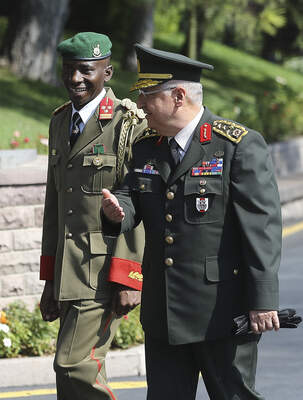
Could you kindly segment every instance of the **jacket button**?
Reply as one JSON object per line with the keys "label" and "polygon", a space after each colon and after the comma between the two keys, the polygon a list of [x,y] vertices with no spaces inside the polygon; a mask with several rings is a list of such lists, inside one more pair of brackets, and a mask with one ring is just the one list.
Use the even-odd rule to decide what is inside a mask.
{"label": "jacket button", "polygon": [[169,200],[173,200],[175,196],[176,195],[172,192],[168,192],[166,195],[167,199]]}
{"label": "jacket button", "polygon": [[68,165],[67,163],[67,168],[70,169],[73,167],[73,164],[69,163]]}
{"label": "jacket button", "polygon": [[200,190],[200,194],[204,194],[206,190],[203,188],[201,189]]}
{"label": "jacket button", "polygon": [[165,239],[166,243],[169,244],[173,244],[174,242],[174,238],[171,236],[166,236]]}
{"label": "jacket button", "polygon": [[234,275],[238,275],[238,271],[239,273],[238,269],[234,269],[233,272]]}
{"label": "jacket button", "polygon": [[173,216],[171,214],[167,214],[165,217],[166,221],[168,222],[172,222]]}
{"label": "jacket button", "polygon": [[67,239],[69,239],[73,237],[73,234],[71,233],[67,233],[66,236]]}
{"label": "jacket button", "polygon": [[66,191],[69,193],[73,192],[73,188],[71,187],[69,187]]}
{"label": "jacket button", "polygon": [[140,190],[144,190],[145,188],[145,184],[141,184],[140,186]]}
{"label": "jacket button", "polygon": [[172,266],[174,262],[172,258],[166,258],[165,261],[164,260],[166,266]]}
{"label": "jacket button", "polygon": [[69,216],[73,214],[73,210],[71,209],[67,211],[67,215],[69,215]]}

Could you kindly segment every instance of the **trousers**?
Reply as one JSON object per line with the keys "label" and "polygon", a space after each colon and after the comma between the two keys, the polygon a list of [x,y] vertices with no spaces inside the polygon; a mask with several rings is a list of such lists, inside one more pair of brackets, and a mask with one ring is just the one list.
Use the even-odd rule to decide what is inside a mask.
{"label": "trousers", "polygon": [[255,380],[257,360],[257,343],[261,336],[251,334],[240,337],[235,336],[219,340],[201,342],[182,345],[171,345],[145,335],[146,367],[147,381],[148,387],[147,400],[165,400],[169,399],[180,400],[195,400],[200,371],[210,400],[265,400],[255,389]]}
{"label": "trousers", "polygon": [[58,400],[115,400],[116,398],[107,381],[105,366],[105,357],[120,322],[121,318],[118,319],[111,311],[108,305],[104,305],[101,301],[95,300],[83,300],[79,301],[65,301],[60,303],[60,327],[58,335],[57,347],[54,362],[54,369],[56,373],[57,397]]}

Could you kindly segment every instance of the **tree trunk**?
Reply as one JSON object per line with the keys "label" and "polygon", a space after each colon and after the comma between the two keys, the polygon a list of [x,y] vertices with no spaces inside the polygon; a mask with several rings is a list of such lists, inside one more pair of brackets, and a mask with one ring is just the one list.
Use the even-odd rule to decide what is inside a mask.
{"label": "tree trunk", "polygon": [[133,20],[130,26],[130,32],[128,36],[128,42],[125,48],[124,54],[121,63],[123,68],[132,71],[137,71],[137,65],[136,56],[133,45],[137,43],[148,46],[153,46],[153,41],[154,23],[153,19],[155,4],[155,0],[141,0],[134,9],[133,14]]}
{"label": "tree trunk", "polygon": [[68,12],[69,0],[23,0],[16,3],[13,14],[9,18],[9,25],[2,53],[4,57],[8,62],[12,70],[17,74],[24,77],[35,80],[40,80],[47,83],[53,84],[57,84],[56,68],[57,60],[56,47],[62,33]]}

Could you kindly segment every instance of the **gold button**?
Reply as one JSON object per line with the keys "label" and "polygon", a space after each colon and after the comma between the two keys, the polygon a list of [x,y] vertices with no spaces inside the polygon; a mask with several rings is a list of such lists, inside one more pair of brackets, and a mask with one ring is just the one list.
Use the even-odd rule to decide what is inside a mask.
{"label": "gold button", "polygon": [[68,169],[71,169],[73,166],[70,162],[67,166]]}
{"label": "gold button", "polygon": [[144,190],[145,188],[145,184],[141,184],[140,186],[140,190]]}
{"label": "gold button", "polygon": [[174,238],[171,236],[166,236],[165,239],[166,243],[169,244],[173,244],[174,242]]}
{"label": "gold button", "polygon": [[71,187],[70,186],[67,190],[68,194],[69,193],[73,192],[73,188]]}
{"label": "gold button", "polygon": [[103,161],[102,161],[101,157],[94,157],[93,160],[93,164],[97,167],[101,166],[103,165]]}
{"label": "gold button", "polygon": [[70,237],[71,239],[73,235],[72,234],[72,233],[67,233],[66,236],[66,238],[70,239]]}
{"label": "gold button", "polygon": [[172,266],[174,262],[172,258],[166,258],[165,261],[164,260],[166,266]]}
{"label": "gold button", "polygon": [[170,200],[174,199],[175,195],[173,192],[168,192],[166,196],[168,200]]}
{"label": "gold button", "polygon": [[234,269],[233,272],[234,275],[238,275],[238,271],[239,273],[238,269]]}
{"label": "gold button", "polygon": [[201,179],[199,183],[200,183],[200,186],[202,186],[206,185],[207,181],[205,179]]}
{"label": "gold button", "polygon": [[68,216],[69,215],[72,215],[73,214],[73,210],[71,209],[67,211]]}
{"label": "gold button", "polygon": [[167,214],[165,217],[165,218],[167,222],[171,222],[173,218],[174,217],[170,214]]}
{"label": "gold button", "polygon": [[200,190],[200,194],[203,194],[207,191],[203,188],[201,189]]}

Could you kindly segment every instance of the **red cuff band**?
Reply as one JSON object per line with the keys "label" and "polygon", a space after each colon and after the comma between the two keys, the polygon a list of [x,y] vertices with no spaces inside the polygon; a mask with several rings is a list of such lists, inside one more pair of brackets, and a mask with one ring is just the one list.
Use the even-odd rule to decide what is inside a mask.
{"label": "red cuff band", "polygon": [[108,279],[108,281],[119,283],[137,290],[142,290],[142,286],[143,276],[141,272],[141,264],[137,262],[125,259],[113,257],[111,261],[110,269]]}
{"label": "red cuff band", "polygon": [[40,280],[51,280],[51,282],[54,278],[54,270],[55,260],[55,256],[46,256],[42,255],[40,258]]}

